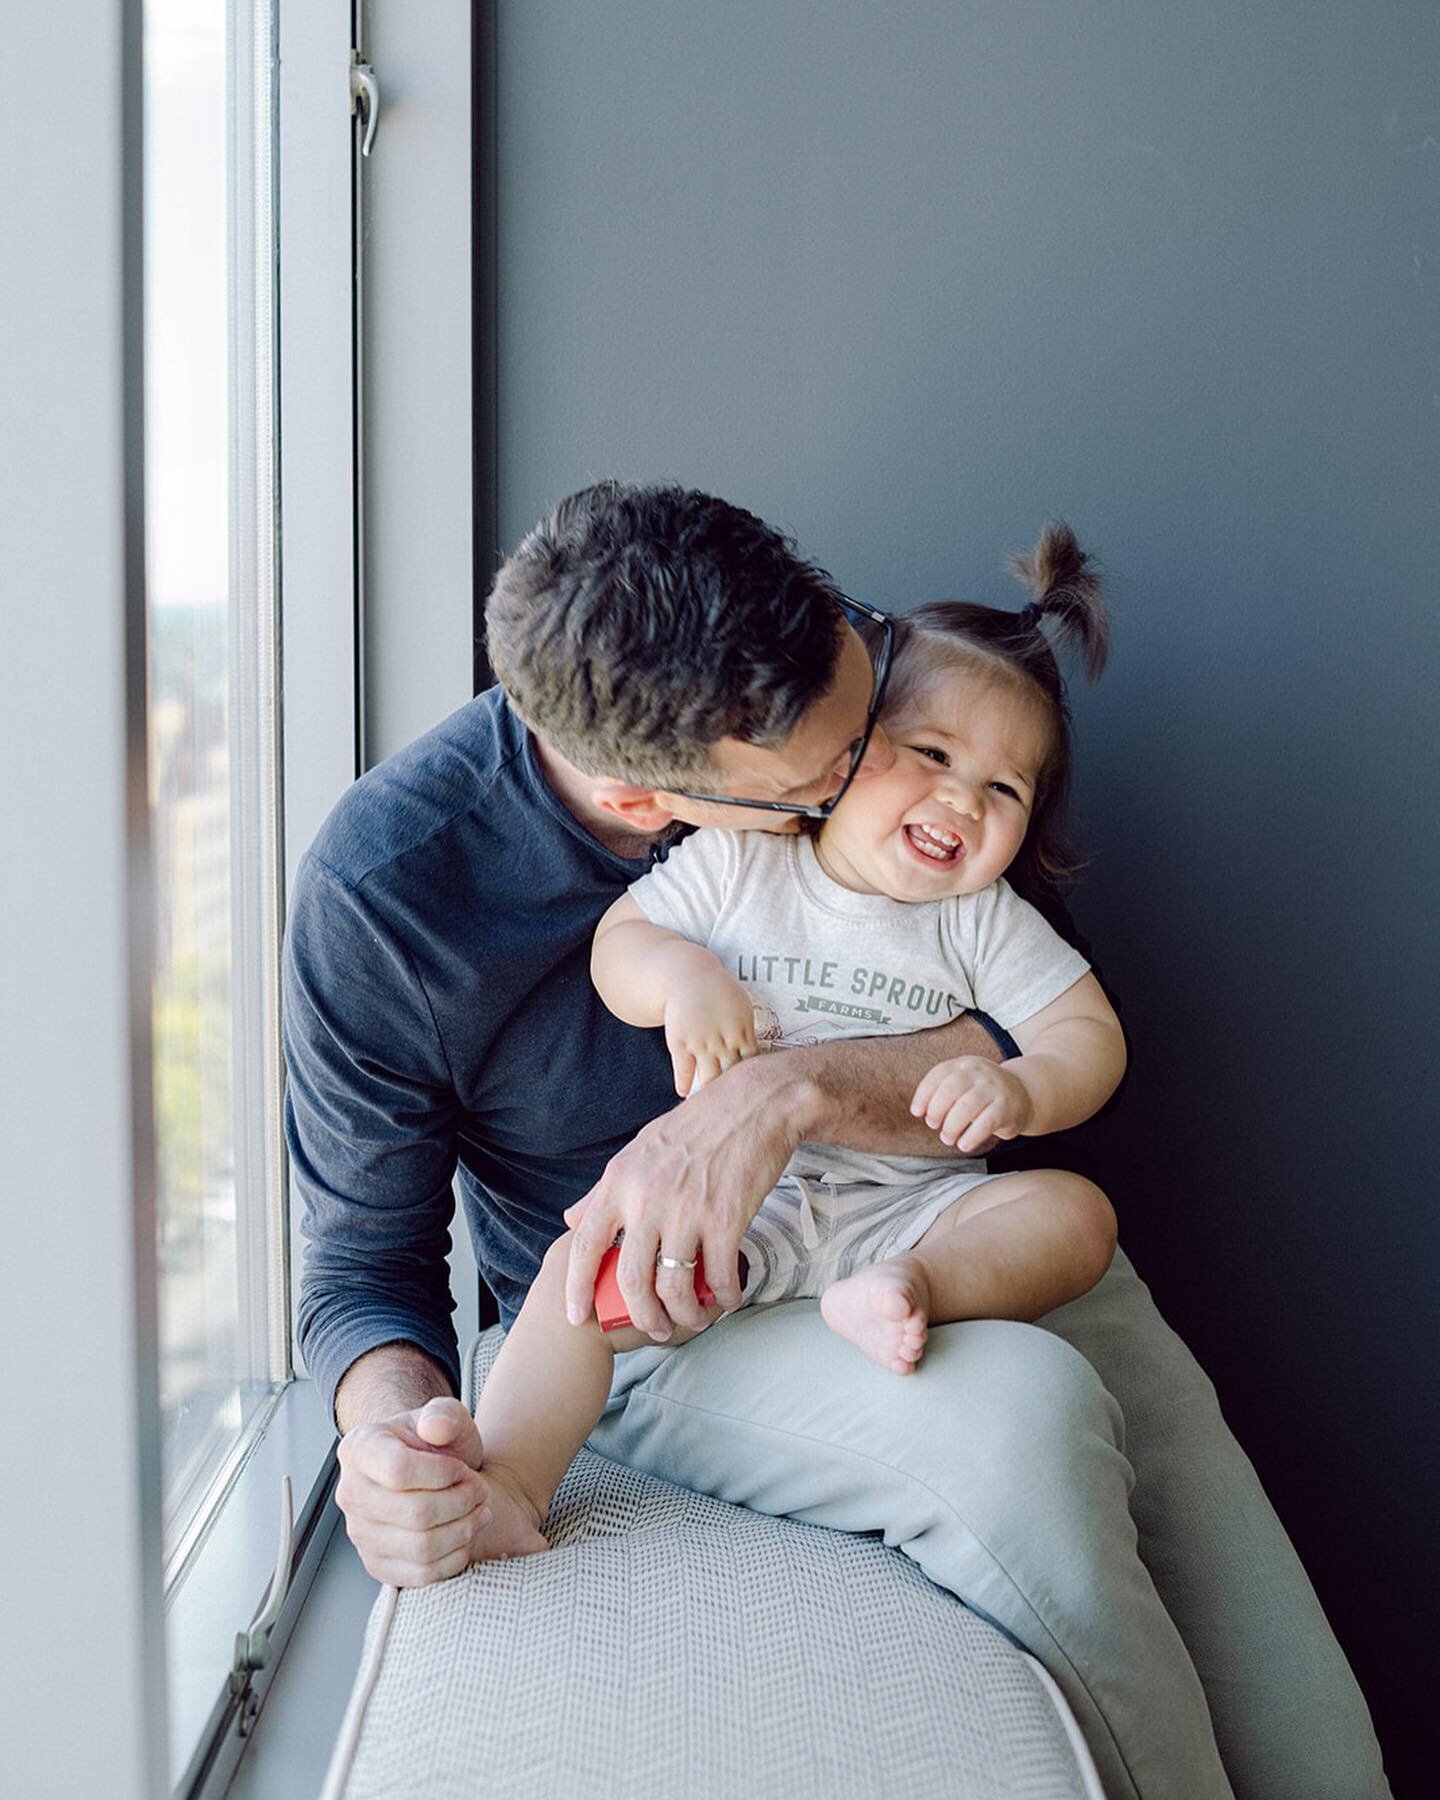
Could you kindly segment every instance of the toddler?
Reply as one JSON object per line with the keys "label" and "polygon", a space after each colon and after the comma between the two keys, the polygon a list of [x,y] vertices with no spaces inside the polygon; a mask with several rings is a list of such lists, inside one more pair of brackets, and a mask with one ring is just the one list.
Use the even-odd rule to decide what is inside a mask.
{"label": "toddler", "polygon": [[[803,1143],[746,1231],[743,1306],[817,1295],[825,1322],[883,1368],[907,1376],[920,1364],[929,1325],[985,1316],[1032,1320],[1090,1289],[1110,1265],[1116,1230],[1107,1198],[1089,1182],[1059,1170],[990,1175],[976,1153],[993,1140],[1058,1132],[1091,1116],[1115,1090],[1126,1062],[1120,1026],[1087,964],[1003,878],[1029,886],[1069,872],[1062,827],[1071,751],[1063,684],[1041,620],[1080,646],[1093,678],[1106,658],[1106,615],[1096,580],[1068,527],[1049,525],[1032,557],[1014,562],[1035,596],[1020,615],[957,602],[924,606],[899,619],[881,723],[896,760],[884,773],[861,775],[815,836],[705,829],[688,837],[609,909],[596,930],[591,974],[610,1010],[634,1026],[663,1027],[682,1096],[762,1048],[920,1031],[974,1008],[1010,1032],[1022,1054],[1001,1066],[970,1056],[939,1062],[919,1082],[910,1108],[957,1154],[883,1155]],[[634,1328],[603,1334],[594,1316],[575,1327],[564,1316],[570,1233],[551,1246],[477,1406],[493,1512],[487,1555],[514,1555],[547,1547],[538,1530],[555,1489],[601,1413],[616,1352],[651,1342]]]}

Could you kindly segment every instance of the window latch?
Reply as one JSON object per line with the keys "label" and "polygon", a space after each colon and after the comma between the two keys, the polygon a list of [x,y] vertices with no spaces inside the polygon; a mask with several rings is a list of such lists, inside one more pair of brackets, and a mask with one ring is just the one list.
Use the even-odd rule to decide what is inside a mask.
{"label": "window latch", "polygon": [[259,1711],[259,1698],[253,1687],[253,1675],[266,1666],[271,1635],[279,1619],[290,1588],[294,1549],[293,1534],[293,1495],[290,1477],[286,1475],[281,1482],[280,1529],[276,1563],[269,1589],[250,1625],[236,1635],[234,1660],[229,1679],[229,1691],[240,1709],[236,1725],[240,1736],[247,1736]]}
{"label": "window latch", "polygon": [[366,157],[370,155],[378,123],[380,96],[378,82],[371,64],[361,60],[358,51],[353,49],[349,81],[352,117],[359,113],[363,126],[361,155]]}

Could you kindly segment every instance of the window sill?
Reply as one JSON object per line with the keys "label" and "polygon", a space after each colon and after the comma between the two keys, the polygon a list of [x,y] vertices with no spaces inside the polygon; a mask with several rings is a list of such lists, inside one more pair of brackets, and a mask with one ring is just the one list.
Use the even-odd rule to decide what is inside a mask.
{"label": "window sill", "polygon": [[[267,1425],[238,1474],[222,1507],[166,1602],[166,1623],[171,1790],[184,1800],[221,1795],[244,1748],[245,1740],[339,1513],[330,1500],[336,1475],[334,1426],[312,1383],[292,1381],[279,1397]],[[269,1644],[265,1667],[253,1673],[245,1696],[231,1692],[237,1633],[243,1632],[261,1608],[275,1571],[279,1539],[281,1482],[287,1475],[292,1482],[295,1512],[289,1591]]]}

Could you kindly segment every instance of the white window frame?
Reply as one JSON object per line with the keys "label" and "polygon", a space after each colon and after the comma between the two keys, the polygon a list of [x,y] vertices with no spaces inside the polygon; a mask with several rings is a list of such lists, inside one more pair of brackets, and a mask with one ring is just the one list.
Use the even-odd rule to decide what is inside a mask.
{"label": "white window frame", "polygon": [[[299,7],[279,4],[279,306],[285,889],[289,895],[299,858],[341,793],[359,774],[470,697],[473,641],[469,12],[446,0],[418,0],[399,11],[325,0]],[[275,1555],[277,1478],[291,1471],[296,1497],[295,1593],[276,1634],[282,1644],[335,1526],[333,1431],[292,1342],[296,1373],[186,1585],[199,1628],[212,1634],[223,1617],[232,1641],[239,1588],[224,1572],[243,1562],[247,1596],[261,1593]],[[248,1741],[236,1732],[236,1709],[219,1702],[177,1792],[205,1800],[222,1792]],[[358,126],[336,132],[337,108],[349,112],[351,45],[380,78],[380,113],[372,158],[360,158]],[[461,1340],[476,1326],[476,1276],[467,1232],[457,1225],[451,1263]],[[291,1190],[292,1319],[298,1316],[301,1198]],[[215,1691],[214,1670],[193,1666],[194,1707]],[[254,1678],[254,1698],[263,1703],[274,1661]]]}
{"label": "white window frame", "polygon": [[[350,0],[311,0],[299,7],[280,0],[279,211],[280,470],[283,795],[285,894],[291,894],[298,862],[331,808],[363,768],[361,740],[359,445],[354,183],[360,179],[350,98],[350,51],[356,41]],[[292,1321],[298,1318],[300,1200],[291,1191]],[[292,1366],[304,1373],[298,1339],[292,1331]]]}
{"label": "white window frame", "polygon": [[[284,890],[289,897],[298,860],[325,816],[361,769],[356,300],[354,244],[356,158],[350,80],[354,25],[351,0],[313,0],[295,7],[282,2],[277,7],[277,253],[279,534],[278,575],[281,644],[282,794]],[[334,1424],[304,1371],[293,1323],[299,1311],[298,1197],[289,1193],[292,1379],[234,1478],[223,1505],[166,1602],[171,1656],[169,1790],[187,1800],[208,1800],[223,1793],[243,1752],[311,1579],[339,1518],[332,1497],[336,1471]],[[236,1634],[257,1613],[277,1569],[281,1482],[287,1477],[294,1496],[294,1539],[286,1562],[289,1590],[260,1667],[238,1691],[232,1678]]]}
{"label": "white window frame", "polygon": [[[472,402],[472,234],[488,230],[488,196],[472,189],[472,30],[494,32],[493,9],[445,0],[406,0],[404,7],[363,2],[359,43],[380,84],[379,124],[372,155],[364,164],[360,202],[363,249],[359,273],[364,295],[362,337],[364,754],[366,769],[402,747],[473,697],[475,588],[490,572],[476,567],[473,517],[475,412]],[[478,1327],[478,1272],[458,1200],[449,1260],[455,1329],[462,1347]]]}

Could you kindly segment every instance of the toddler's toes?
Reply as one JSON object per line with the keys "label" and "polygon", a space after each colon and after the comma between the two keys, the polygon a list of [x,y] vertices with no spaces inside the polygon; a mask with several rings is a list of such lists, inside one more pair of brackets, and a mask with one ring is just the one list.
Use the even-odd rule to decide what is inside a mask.
{"label": "toddler's toes", "polygon": [[902,1257],[868,1268],[831,1285],[821,1297],[821,1312],[829,1327],[854,1343],[883,1368],[898,1375],[912,1373],[922,1355],[928,1330],[925,1307],[928,1303],[928,1285],[923,1267],[910,1257]]}
{"label": "toddler's toes", "polygon": [[896,1346],[896,1361],[891,1365],[895,1373],[912,1373],[923,1355],[929,1329],[922,1314],[912,1313],[904,1322],[901,1336]]}

